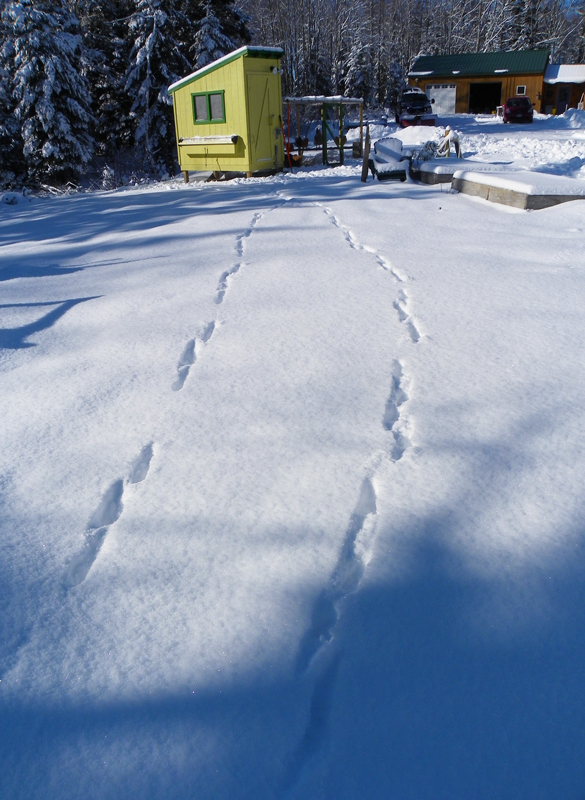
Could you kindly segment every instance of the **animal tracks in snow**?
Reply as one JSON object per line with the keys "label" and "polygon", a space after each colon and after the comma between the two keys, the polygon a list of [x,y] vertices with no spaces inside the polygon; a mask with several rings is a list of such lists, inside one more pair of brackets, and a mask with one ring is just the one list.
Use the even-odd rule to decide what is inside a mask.
{"label": "animal tracks in snow", "polygon": [[125,483],[134,484],[142,482],[147,476],[153,455],[153,443],[148,443],[140,452],[136,459],[132,463],[127,481],[120,479],[115,480],[106,491],[87,524],[85,535],[85,542],[83,548],[70,562],[63,581],[65,588],[69,589],[79,585],[84,581],[97,557],[111,525],[118,520],[123,510],[123,498],[125,487]]}
{"label": "animal tracks in snow", "polygon": [[[298,654],[296,668],[297,676],[306,673],[317,654],[330,642],[340,614],[339,603],[348,594],[357,590],[371,556],[377,515],[376,492],[371,479],[366,477],[362,483],[358,501],[350,519],[339,558],[328,587],[319,596],[313,609],[310,628],[302,638]],[[308,718],[303,737],[290,759],[282,786],[285,797],[297,784],[305,767],[321,750],[328,731],[329,718],[340,654],[335,651],[316,677],[311,697]]]}
{"label": "animal tracks in snow", "polygon": [[405,324],[407,330],[410,338],[413,343],[418,343],[421,337],[420,333],[410,313],[408,306],[408,296],[404,290],[400,290],[398,298],[394,302],[394,308],[396,309],[400,322]]}
{"label": "animal tracks in snow", "polygon": [[[310,625],[300,642],[296,663],[296,676],[303,676],[331,641],[342,610],[342,602],[346,596],[358,590],[373,553],[378,513],[375,470],[372,475],[363,479],[357,504],[351,516],[337,563],[329,583],[316,599],[312,612]],[[311,695],[308,717],[303,736],[291,756],[283,781],[283,797],[287,797],[299,783],[304,771],[316,758],[322,749],[328,732],[330,710],[334,695],[336,676],[341,656],[338,648],[333,648],[325,658],[321,658]],[[384,458],[394,462],[399,461],[411,444],[409,422],[403,410],[409,399],[408,381],[400,361],[394,360],[390,391],[382,417],[382,426],[390,435],[381,454],[375,459],[378,465]]]}
{"label": "animal tracks in snow", "polygon": [[241,234],[236,237],[236,243],[235,248],[238,261],[221,274],[218,284],[214,301],[218,305],[222,303],[232,278],[241,269],[244,252],[244,243],[246,239],[250,237],[260,220],[264,216],[264,212],[256,212],[253,216],[249,227]]}
{"label": "animal tracks in snow", "polygon": [[392,434],[393,440],[389,454],[392,461],[398,461],[403,456],[405,451],[412,446],[408,422],[403,416],[401,412],[402,405],[407,402],[409,398],[403,386],[405,379],[400,361],[395,361],[393,366],[391,391],[387,401],[383,417],[383,427]]}
{"label": "animal tracks in snow", "polygon": [[222,303],[226,292],[228,288],[230,280],[239,270],[241,266],[241,263],[237,263],[221,274],[214,301],[217,305]]}
{"label": "animal tracks in snow", "polygon": [[[337,216],[327,206],[321,206],[331,221],[343,234],[346,240],[352,249],[361,251],[372,254],[375,258],[378,264],[385,270],[390,272],[399,283],[406,283],[406,277],[399,272],[385,257],[372,247],[360,243],[351,229],[341,223]],[[415,345],[420,341],[421,335],[417,325],[408,308],[408,294],[401,288],[398,298],[393,302],[400,322],[404,323],[410,339]]]}
{"label": "animal tracks in snow", "polygon": [[177,377],[172,386],[172,391],[178,391],[182,388],[187,377],[191,366],[195,363],[196,359],[195,347],[196,341],[195,339],[191,339],[186,345],[180,358],[177,364]]}
{"label": "animal tracks in snow", "polygon": [[183,386],[189,374],[190,369],[196,361],[197,357],[197,347],[198,341],[205,345],[209,341],[215,329],[215,321],[211,321],[204,326],[199,336],[192,339],[187,342],[177,363],[177,377],[171,387],[174,392],[179,391]]}
{"label": "animal tracks in snow", "polygon": [[311,626],[302,639],[297,659],[297,674],[304,673],[322,646],[331,640],[333,629],[338,619],[337,605],[342,598],[357,589],[371,556],[371,549],[377,512],[376,501],[376,493],[372,481],[366,477],[362,484],[357,504],[351,516],[340,555],[330,583],[317,600],[313,610]]}
{"label": "animal tracks in snow", "polygon": [[138,456],[132,464],[128,481],[131,484],[141,483],[146,477],[148,473],[153,455],[153,444],[151,443],[143,448]]}
{"label": "animal tracks in snow", "polygon": [[352,230],[348,227],[342,224],[338,218],[328,207],[321,205],[324,211],[327,215],[332,223],[336,227],[342,232],[346,240],[352,249],[365,252],[373,255],[380,266],[385,270],[390,272],[399,283],[405,282],[406,278],[381,254],[376,250],[370,246],[361,244],[356,238]]}
{"label": "animal tracks in snow", "polygon": [[239,258],[243,258],[244,248],[244,243],[245,239],[249,238],[261,218],[265,215],[263,212],[256,212],[253,216],[249,227],[241,234],[236,237],[236,252]]}

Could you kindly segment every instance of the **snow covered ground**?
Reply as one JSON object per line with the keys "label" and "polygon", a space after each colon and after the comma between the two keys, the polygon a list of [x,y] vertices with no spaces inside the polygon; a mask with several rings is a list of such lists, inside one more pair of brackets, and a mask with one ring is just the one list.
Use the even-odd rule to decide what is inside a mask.
{"label": "snow covered ground", "polygon": [[[302,171],[270,179],[184,186],[177,180],[147,188],[0,204],[0,432],[0,794],[1,798],[339,800],[394,798],[398,800],[581,800],[585,794],[585,572],[584,477],[585,202],[579,201],[528,213],[449,192],[446,186],[360,182],[358,164],[341,168]],[[517,128],[489,118],[453,117],[466,154],[584,179],[585,130],[547,117]],[[413,128],[399,134],[406,141],[422,134]]]}

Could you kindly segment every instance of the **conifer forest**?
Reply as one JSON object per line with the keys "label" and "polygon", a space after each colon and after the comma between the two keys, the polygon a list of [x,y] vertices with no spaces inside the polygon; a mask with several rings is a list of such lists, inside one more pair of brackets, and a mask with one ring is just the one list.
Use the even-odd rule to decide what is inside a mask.
{"label": "conifer forest", "polygon": [[363,98],[369,110],[387,109],[405,82],[405,77],[417,55],[549,48],[552,63],[583,63],[585,59],[585,0],[295,0],[133,0],[0,0],[0,182],[2,186],[61,186],[69,182],[107,188],[119,185],[131,175],[157,177],[174,174],[177,168],[170,83],[247,43],[283,47],[283,92],[293,94],[345,94]]}

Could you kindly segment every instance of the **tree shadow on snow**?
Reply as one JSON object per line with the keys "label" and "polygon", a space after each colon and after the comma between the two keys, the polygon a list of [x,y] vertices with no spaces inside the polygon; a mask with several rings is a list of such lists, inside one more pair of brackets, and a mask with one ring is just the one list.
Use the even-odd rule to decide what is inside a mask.
{"label": "tree shadow on snow", "polygon": [[51,305],[56,307],[33,322],[19,327],[11,328],[0,328],[0,349],[8,349],[13,350],[34,347],[34,343],[25,341],[32,335],[52,327],[68,311],[76,305],[98,298],[100,296],[93,296],[49,303],[13,304],[0,305],[0,308],[17,307],[33,307]]}
{"label": "tree shadow on snow", "polygon": [[220,184],[190,191],[148,191],[132,193],[90,194],[36,201],[32,208],[11,217],[9,230],[0,230],[0,240],[4,244],[26,241],[28,244],[61,238],[66,246],[77,243],[83,245],[83,251],[95,250],[95,244],[88,245],[87,240],[95,236],[108,233],[117,235],[128,232],[151,231],[156,228],[178,223],[186,219],[209,215],[228,217],[234,213],[268,211],[278,205],[286,205],[286,197],[294,196],[295,202],[333,201],[352,197],[357,202],[383,198],[389,200],[403,196],[421,198],[436,194],[437,187],[411,184],[389,185],[376,182],[361,184],[358,177],[323,177],[280,183]]}
{"label": "tree shadow on snow", "polygon": [[477,524],[495,498],[486,496],[474,473],[489,459],[497,492],[510,478],[509,461],[528,449],[529,434],[539,430],[532,418],[523,423],[524,436],[510,437],[507,431],[486,450],[469,455],[459,488],[445,503],[395,529],[387,519],[378,534],[377,557],[370,564],[375,573],[341,603],[333,636],[300,677],[293,664],[267,664],[264,673],[171,691],[137,692],[136,698],[86,698],[27,703],[14,696],[0,701],[0,796],[70,799],[136,797],[151,800],[193,797],[236,800],[354,800],[360,798],[511,800],[583,800],[585,785],[585,581],[585,530],[582,524],[556,533],[566,548],[542,553],[523,564],[489,573],[474,567],[458,548],[455,534],[473,531],[474,522],[463,515],[473,508]]}

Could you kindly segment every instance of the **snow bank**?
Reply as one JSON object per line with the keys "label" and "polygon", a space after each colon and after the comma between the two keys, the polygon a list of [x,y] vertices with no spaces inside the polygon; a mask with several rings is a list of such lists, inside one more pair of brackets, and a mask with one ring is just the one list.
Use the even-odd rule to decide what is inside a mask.
{"label": "snow bank", "polygon": [[30,202],[30,198],[29,198],[22,194],[17,192],[5,192],[0,195],[0,204],[15,206],[21,204],[25,204]]}
{"label": "snow bank", "polygon": [[557,195],[581,197],[585,197],[585,186],[582,181],[541,173],[516,171],[512,178],[498,171],[489,170],[485,171],[477,170],[474,165],[473,170],[459,170],[454,173],[454,179],[469,181],[531,195]]}
{"label": "snow bank", "polygon": [[572,129],[580,129],[585,128],[585,111],[571,108],[566,110],[563,114],[555,116],[549,116],[544,119],[540,123],[543,128],[555,130]]}

